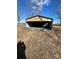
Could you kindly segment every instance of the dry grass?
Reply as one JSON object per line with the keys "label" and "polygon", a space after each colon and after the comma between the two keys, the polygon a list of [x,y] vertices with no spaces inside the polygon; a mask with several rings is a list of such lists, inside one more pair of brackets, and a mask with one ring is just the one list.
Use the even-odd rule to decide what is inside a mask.
{"label": "dry grass", "polygon": [[51,30],[43,29],[31,28],[27,28],[25,31],[22,23],[21,26],[19,23],[17,26],[17,41],[22,40],[24,41],[26,48],[26,52],[25,50],[26,56],[26,58],[29,59],[61,59],[61,44],[60,35],[61,37],[60,32],[60,27],[53,27],[53,29]]}
{"label": "dry grass", "polygon": [[58,38],[61,39],[61,26],[53,26],[54,31]]}

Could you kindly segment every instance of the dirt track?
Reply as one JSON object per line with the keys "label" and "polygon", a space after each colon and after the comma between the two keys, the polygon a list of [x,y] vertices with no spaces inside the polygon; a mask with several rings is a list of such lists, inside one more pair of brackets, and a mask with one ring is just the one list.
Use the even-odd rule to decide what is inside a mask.
{"label": "dirt track", "polygon": [[56,29],[54,26],[54,29],[50,30],[45,29],[41,28],[43,29],[31,28],[27,28],[25,31],[23,26],[18,24],[17,27],[17,41],[22,40],[24,41],[26,48],[26,52],[25,50],[26,56],[26,58],[29,59],[61,59],[61,54],[60,56],[61,52],[61,42],[60,37],[61,39],[60,35],[61,37],[60,32],[60,28]]}

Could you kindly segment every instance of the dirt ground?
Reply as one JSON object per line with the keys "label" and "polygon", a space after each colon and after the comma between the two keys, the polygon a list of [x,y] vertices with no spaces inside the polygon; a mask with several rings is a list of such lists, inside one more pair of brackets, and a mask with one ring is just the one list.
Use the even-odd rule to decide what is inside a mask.
{"label": "dirt ground", "polygon": [[25,30],[24,25],[25,24],[17,24],[17,42],[21,40],[24,41],[26,48],[25,52],[26,56],[26,59],[61,59],[61,27],[59,26],[52,26],[54,27],[50,30],[42,28],[26,28]]}

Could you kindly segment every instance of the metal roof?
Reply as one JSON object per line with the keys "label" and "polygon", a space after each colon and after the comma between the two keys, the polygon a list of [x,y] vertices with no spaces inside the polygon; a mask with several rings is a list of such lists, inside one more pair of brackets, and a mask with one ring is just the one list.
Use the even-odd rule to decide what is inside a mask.
{"label": "metal roof", "polygon": [[33,16],[26,19],[26,21],[53,21],[53,19],[48,17],[37,15],[35,16]]}

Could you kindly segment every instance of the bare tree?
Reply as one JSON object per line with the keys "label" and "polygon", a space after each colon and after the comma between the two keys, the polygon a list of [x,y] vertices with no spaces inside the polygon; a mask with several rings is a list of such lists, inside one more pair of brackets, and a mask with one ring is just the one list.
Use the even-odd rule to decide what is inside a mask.
{"label": "bare tree", "polygon": [[19,24],[20,22],[20,18],[18,14],[17,15],[17,20]]}
{"label": "bare tree", "polygon": [[61,9],[57,9],[56,12],[57,15],[60,20],[60,25],[61,23]]}
{"label": "bare tree", "polygon": [[[55,9],[53,9],[53,11],[52,11],[54,14],[58,16],[60,23],[61,24],[61,0],[56,0],[55,4],[56,3],[56,5],[55,6],[57,7]],[[53,1],[52,2],[53,2]],[[51,9],[52,10],[52,9]]]}

